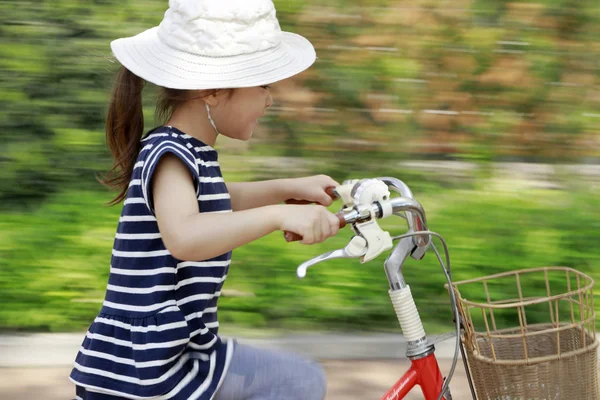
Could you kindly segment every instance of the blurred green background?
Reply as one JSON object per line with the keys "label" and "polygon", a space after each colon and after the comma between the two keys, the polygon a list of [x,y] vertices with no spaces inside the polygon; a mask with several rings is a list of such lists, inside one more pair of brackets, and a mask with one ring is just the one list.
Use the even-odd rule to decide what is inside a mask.
{"label": "blurred green background", "polygon": [[[466,279],[512,269],[554,265],[573,267],[596,278],[600,277],[600,200],[600,3],[595,0],[465,0],[449,1],[275,0],[282,29],[301,33],[314,43],[319,59],[308,72],[273,86],[274,105],[250,144],[219,140],[220,159],[225,178],[232,181],[326,173],[338,180],[392,175],[406,182],[427,212],[430,228],[446,237],[451,252],[454,279]],[[84,331],[100,308],[108,275],[111,247],[121,207],[104,205],[113,197],[95,178],[112,165],[104,140],[103,126],[111,80],[119,65],[110,55],[109,41],[134,34],[159,23],[167,6],[167,0],[42,0],[0,3],[0,83],[0,331]],[[279,232],[235,251],[233,264],[219,308],[223,331],[301,331],[305,330],[398,331],[382,266],[384,255],[364,265],[356,261],[334,261],[314,267],[303,281],[295,277],[296,266],[307,258],[344,246],[350,236],[349,229],[319,245],[286,244]],[[452,319],[443,276],[432,253],[423,260],[408,262],[405,273],[424,321],[431,333],[449,329]],[[144,94],[146,130],[154,126],[154,88],[148,85]],[[405,226],[382,223],[394,233],[402,233]]]}

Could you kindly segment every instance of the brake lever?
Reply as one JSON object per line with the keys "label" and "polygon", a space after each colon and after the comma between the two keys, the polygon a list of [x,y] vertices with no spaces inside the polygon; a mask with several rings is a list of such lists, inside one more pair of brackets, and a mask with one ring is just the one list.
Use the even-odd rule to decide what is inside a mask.
{"label": "brake lever", "polygon": [[342,249],[333,250],[315,257],[304,262],[297,268],[297,275],[299,279],[305,278],[308,268],[318,263],[329,260],[339,258],[356,258],[364,256],[367,252],[367,242],[362,236],[354,236],[346,246]]}

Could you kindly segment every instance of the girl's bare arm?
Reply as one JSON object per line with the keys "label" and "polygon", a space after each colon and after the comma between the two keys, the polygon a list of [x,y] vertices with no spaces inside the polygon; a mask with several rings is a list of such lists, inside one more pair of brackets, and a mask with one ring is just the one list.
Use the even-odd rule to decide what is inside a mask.
{"label": "girl's bare arm", "polygon": [[273,205],[226,213],[200,213],[193,183],[189,171],[174,155],[166,154],[159,162],[152,181],[153,202],[158,225],[164,244],[173,256],[182,260],[204,260],[220,255],[264,236],[276,230],[284,230],[296,233],[304,238],[302,243],[309,244],[323,241],[328,237],[336,234],[339,228],[339,220],[323,206],[311,205]]}
{"label": "girl's bare arm", "polygon": [[226,184],[231,197],[232,207],[233,211],[240,211],[269,205],[280,204],[291,197],[286,191],[290,181],[284,179],[269,180],[254,182],[232,182]]}

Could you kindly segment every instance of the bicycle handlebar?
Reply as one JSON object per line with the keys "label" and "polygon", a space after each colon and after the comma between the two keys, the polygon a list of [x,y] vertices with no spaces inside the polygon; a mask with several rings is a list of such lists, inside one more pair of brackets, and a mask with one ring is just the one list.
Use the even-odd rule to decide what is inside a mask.
{"label": "bicycle handlebar", "polygon": [[[397,197],[387,200],[377,201],[369,205],[362,205],[356,206],[350,209],[340,211],[335,214],[338,218],[340,222],[340,228],[344,227],[348,224],[358,223],[370,220],[373,216],[379,219],[385,218],[401,211],[408,211],[416,214],[416,220],[418,225],[417,230],[427,230],[425,213],[421,205],[415,199],[404,197]],[[292,232],[285,232],[287,242],[302,240],[301,236]],[[294,204],[306,204],[309,202],[294,201]],[[426,244],[427,240],[422,243],[418,243],[418,245]]]}

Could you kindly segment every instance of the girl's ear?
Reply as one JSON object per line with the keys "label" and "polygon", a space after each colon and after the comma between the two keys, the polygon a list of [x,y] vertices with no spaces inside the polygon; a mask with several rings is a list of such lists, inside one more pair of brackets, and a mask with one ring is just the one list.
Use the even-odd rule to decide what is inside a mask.
{"label": "girl's ear", "polygon": [[203,101],[209,105],[210,107],[214,107],[218,105],[220,101],[219,91],[215,93],[211,93],[210,95],[203,97]]}
{"label": "girl's ear", "polygon": [[233,93],[234,89],[221,89],[216,91],[215,91],[209,95],[204,98],[205,102],[211,107],[215,107],[228,101],[231,97]]}
{"label": "girl's ear", "polygon": [[202,93],[199,97],[204,103],[208,104],[211,108],[219,105],[229,100],[232,96],[235,89],[219,89],[221,90],[211,91],[211,93],[207,95],[206,92]]}

